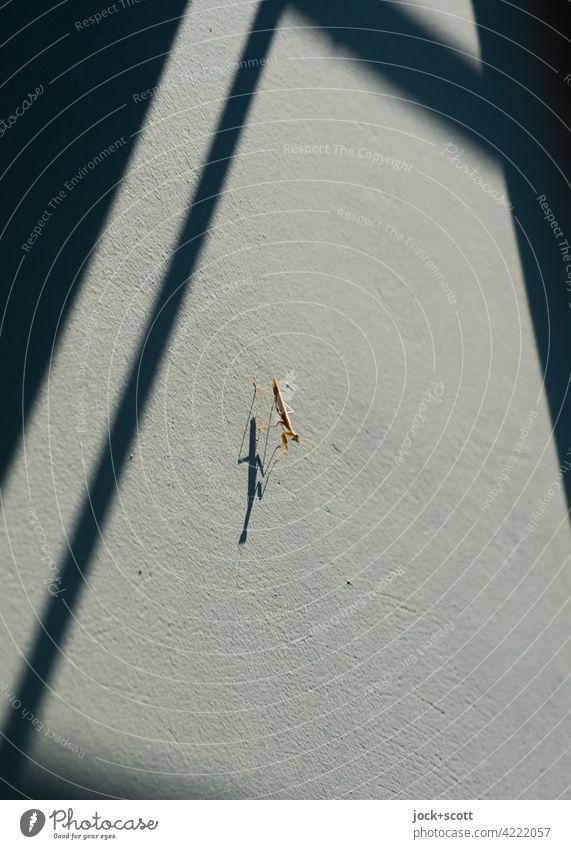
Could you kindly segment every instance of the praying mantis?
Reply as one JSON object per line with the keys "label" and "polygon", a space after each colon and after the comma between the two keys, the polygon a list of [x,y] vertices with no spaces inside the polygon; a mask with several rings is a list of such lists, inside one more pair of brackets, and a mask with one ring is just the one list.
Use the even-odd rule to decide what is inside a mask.
{"label": "praying mantis", "polygon": [[283,430],[280,437],[282,448],[281,455],[288,452],[288,442],[290,439],[295,442],[299,443],[302,438],[295,430],[289,415],[295,411],[288,408],[285,402],[277,379],[274,377],[272,380],[272,387],[271,391],[260,385],[254,381],[254,387],[273,397],[275,409],[279,418],[275,425],[269,425],[265,427],[272,427],[281,426]]}

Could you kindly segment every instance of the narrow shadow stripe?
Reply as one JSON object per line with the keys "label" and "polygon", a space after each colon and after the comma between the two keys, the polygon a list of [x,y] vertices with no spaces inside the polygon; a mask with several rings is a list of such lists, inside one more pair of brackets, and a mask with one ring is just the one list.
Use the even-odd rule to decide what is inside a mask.
{"label": "narrow shadow stripe", "polygon": [[[152,99],[135,101],[132,94],[151,89],[158,83],[188,0],[171,0],[167,8],[150,2],[78,31],[74,25],[78,17],[87,19],[102,8],[101,0],[82,0],[81,4],[63,3],[13,38],[2,50],[3,67],[9,72],[19,69],[7,85],[0,87],[0,116],[8,117],[28,93],[43,85],[43,94],[2,138],[0,146],[0,224],[1,238],[0,319],[5,316],[0,333],[0,362],[9,363],[0,382],[0,484],[6,475],[47,372],[52,351],[65,324],[88,267],[84,261],[100,237],[133,148],[129,138],[142,127]],[[41,237],[28,253],[22,248],[49,203],[85,165],[123,135],[126,142],[83,180],[56,209],[50,208],[52,215]],[[19,3],[2,4],[0,23],[1,38],[17,32],[34,18],[33,4]],[[13,288],[15,273],[23,257],[23,265]],[[56,46],[42,53],[46,46],[60,38]],[[64,74],[51,86],[49,81],[59,74]]]}

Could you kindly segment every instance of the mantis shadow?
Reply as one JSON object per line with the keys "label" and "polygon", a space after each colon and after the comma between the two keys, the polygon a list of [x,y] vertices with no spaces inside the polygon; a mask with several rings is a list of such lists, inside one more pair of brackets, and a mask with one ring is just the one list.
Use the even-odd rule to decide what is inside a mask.
{"label": "mantis shadow", "polygon": [[[258,440],[256,417],[251,415],[256,395],[255,389],[248,415],[249,423],[245,428],[239,453],[241,453],[245,438],[246,432],[249,428],[248,453],[242,457],[238,457],[238,464],[248,463],[247,502],[242,531],[239,540],[239,545],[244,545],[247,540],[249,525],[253,508],[256,500],[261,501],[268,483],[271,472],[275,463],[274,458],[278,448],[277,446],[271,454],[267,467],[265,464],[273,405],[270,411],[266,432],[263,455],[261,458],[256,448]],[[258,479],[258,474],[263,480],[265,477],[265,483]]]}

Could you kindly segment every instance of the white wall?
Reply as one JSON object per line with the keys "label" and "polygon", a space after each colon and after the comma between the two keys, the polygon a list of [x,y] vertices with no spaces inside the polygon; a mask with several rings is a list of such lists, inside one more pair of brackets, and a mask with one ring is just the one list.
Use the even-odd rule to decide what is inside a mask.
{"label": "white wall", "polygon": [[[531,532],[524,527],[559,472],[511,215],[448,160],[442,146],[457,143],[490,184],[505,192],[502,170],[451,129],[289,10],[282,19],[206,242],[143,417],[39,714],[46,726],[86,751],[80,758],[41,731],[32,735],[30,759],[81,786],[110,795],[154,797],[497,797],[569,795],[569,726],[562,722],[570,703],[567,600],[569,593],[567,505],[560,487]],[[4,512],[1,677],[14,688],[49,596],[43,538],[58,563],[64,555],[145,325],[177,240],[234,72],[218,68],[239,58],[256,8],[252,2],[224,6],[200,0],[185,18],[105,230],[61,340],[1,498]],[[252,376],[264,384],[295,371],[294,423],[308,442],[293,446],[271,471],[263,499],[253,505],[246,544],[238,545],[247,504],[246,428],[252,397]],[[470,4],[440,0],[429,12],[411,7],[408,12],[478,60]],[[431,382],[437,385],[402,464],[396,459]],[[481,506],[513,453],[518,456],[490,510]],[[259,424],[268,419],[268,400],[258,393],[253,410]],[[519,450],[514,449],[531,410],[536,414]],[[369,225],[346,219],[344,213],[373,219]],[[12,709],[0,698],[2,726]],[[314,153],[292,152],[294,145],[315,146]],[[268,456],[277,442],[277,431],[269,431]],[[29,760],[27,776],[43,773]],[[410,238],[429,258],[415,255]]]}

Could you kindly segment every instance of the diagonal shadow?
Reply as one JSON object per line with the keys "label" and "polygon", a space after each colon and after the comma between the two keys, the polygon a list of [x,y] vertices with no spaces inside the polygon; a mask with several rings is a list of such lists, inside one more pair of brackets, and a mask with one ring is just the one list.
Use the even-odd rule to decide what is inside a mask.
{"label": "diagonal shadow", "polygon": [[[561,70],[563,75],[571,68],[569,61],[570,43],[556,32],[571,38],[571,12],[569,5],[545,4],[540,9],[541,19],[549,26],[541,26],[536,19],[503,3],[491,5],[483,0],[472,0],[484,63],[482,85],[489,98],[508,111],[509,115],[533,133],[532,137],[517,127],[498,109],[486,129],[487,134],[503,146],[505,153],[503,164],[510,200],[514,206],[514,224],[526,286],[528,301],[561,468],[571,460],[571,277],[567,277],[571,267],[561,248],[567,238],[571,245],[571,216],[570,187],[565,178],[571,179],[571,134],[569,130],[571,111],[571,92],[557,76],[539,62],[523,61],[521,50],[509,40],[510,35]],[[555,214],[564,235],[559,239],[546,221],[538,200],[542,194]],[[571,507],[571,474],[563,473],[562,483]],[[517,74],[518,86],[494,68]],[[518,167],[536,188],[534,193],[519,172]]]}
{"label": "diagonal shadow", "polygon": [[[70,620],[70,611],[77,602],[82,586],[83,576],[87,572],[116,490],[139,418],[144,412],[149,395],[199,256],[249,110],[263,66],[260,61],[247,63],[251,59],[260,60],[266,56],[286,0],[261,0],[234,81],[219,122],[190,209],[168,272],[156,299],[152,315],[142,335],[143,342],[132,366],[121,402],[110,429],[109,438],[102,450],[89,494],[81,509],[68,554],[61,568],[62,586],[67,588],[63,596],[50,599],[41,627],[38,631],[23,677],[17,688],[18,697],[30,713],[36,714],[48,679],[55,663]],[[0,754],[4,777],[12,783],[16,782],[32,726],[22,718],[20,712],[13,712],[6,729]]]}
{"label": "diagonal shadow", "polygon": [[[151,89],[157,84],[189,0],[170,0],[168,13],[158,4],[146,3],[94,25],[77,29],[76,24],[101,10],[101,0],[82,0],[80,11],[76,3],[62,2],[28,26],[41,10],[27,3],[3,3],[0,14],[3,68],[20,70],[4,83],[0,79],[0,117],[11,115],[27,95],[41,85],[43,92],[29,110],[8,130],[3,129],[0,147],[0,249],[2,253],[0,292],[0,361],[10,364],[0,383],[0,484],[5,476],[49,364],[58,325],[63,327],[87,268],[85,260],[99,238],[132,152],[131,136],[142,128],[151,99],[135,101],[132,94]],[[125,141],[75,188],[57,208],[47,206],[53,197],[66,190],[65,184],[107,147],[123,137]],[[52,214],[40,238],[27,253],[21,248],[46,209]]]}
{"label": "diagonal shadow", "polygon": [[324,36],[338,48],[343,48],[366,63],[367,70],[374,72],[383,79],[388,78],[436,118],[453,125],[455,133],[462,133],[475,143],[484,143],[477,133],[482,131],[483,119],[481,113],[488,109],[481,99],[481,79],[476,63],[471,62],[459,51],[442,42],[442,37],[426,28],[411,16],[385,0],[353,0],[349,3],[339,0],[292,0],[292,4],[301,15],[320,28]]}
{"label": "diagonal shadow", "polygon": [[[571,460],[571,415],[569,391],[571,352],[571,286],[566,290],[566,271],[550,229],[540,215],[536,194],[546,194],[566,235],[571,242],[571,219],[568,184],[538,143],[546,148],[566,175],[570,173],[569,132],[559,119],[569,122],[571,92],[545,63],[533,57],[534,53],[560,70],[562,78],[571,68],[568,43],[558,33],[571,37],[569,4],[541,6],[540,15],[546,26],[524,12],[538,13],[537,4],[525,2],[521,4],[472,0],[481,45],[482,63],[479,72],[456,50],[443,43],[441,37],[386,0],[291,0],[294,7],[320,29],[334,44],[345,48],[367,63],[367,69],[390,81],[454,133],[479,146],[482,154],[496,158],[503,165],[510,197],[527,295],[560,463]],[[571,507],[571,473],[562,476],[568,503]],[[523,175],[532,183],[535,194]]]}

